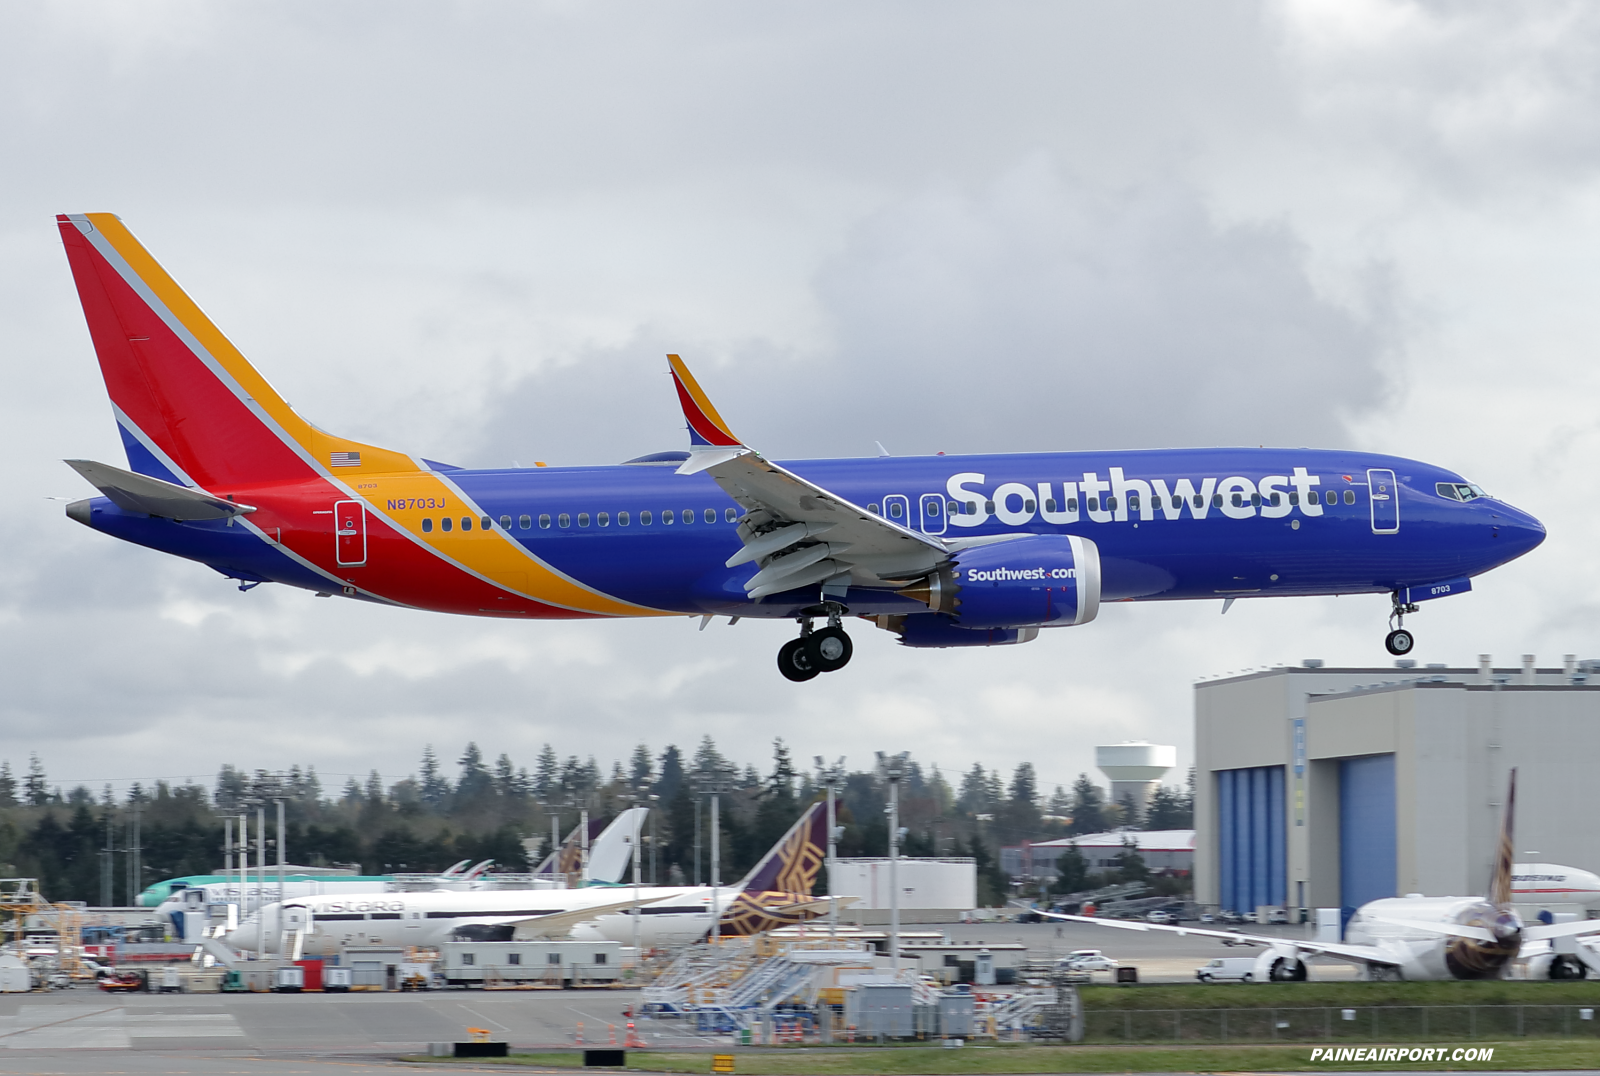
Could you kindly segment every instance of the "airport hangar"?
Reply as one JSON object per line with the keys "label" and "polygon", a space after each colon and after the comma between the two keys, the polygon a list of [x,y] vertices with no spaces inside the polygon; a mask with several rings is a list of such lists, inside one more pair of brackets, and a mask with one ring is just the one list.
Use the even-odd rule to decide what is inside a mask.
{"label": "airport hangar", "polygon": [[[1518,770],[1515,828],[1516,859],[1600,870],[1600,829],[1592,821],[1600,737],[1600,663],[1565,661],[1565,668],[1538,668],[1529,654],[1518,669],[1496,669],[1485,655],[1476,670],[1398,662],[1394,668],[1324,668],[1319,660],[1196,684],[1195,900],[1201,905],[1242,913],[1285,907],[1294,920],[1302,909],[1340,907],[1349,912],[1372,899],[1406,894],[1475,895],[1485,893],[1511,767]],[[1550,911],[1582,911],[1581,907],[1552,904]]]}

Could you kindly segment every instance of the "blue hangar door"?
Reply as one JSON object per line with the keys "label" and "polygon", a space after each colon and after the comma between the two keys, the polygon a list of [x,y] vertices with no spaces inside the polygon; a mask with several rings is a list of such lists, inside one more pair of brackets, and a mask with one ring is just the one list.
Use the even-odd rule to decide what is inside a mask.
{"label": "blue hangar door", "polygon": [[1397,865],[1395,759],[1393,753],[1342,759],[1339,764],[1341,905],[1352,910],[1373,899],[1397,896]]}
{"label": "blue hangar door", "polygon": [[1239,913],[1252,912],[1261,905],[1282,906],[1286,905],[1285,767],[1272,766],[1217,771],[1219,898],[1222,909]]}

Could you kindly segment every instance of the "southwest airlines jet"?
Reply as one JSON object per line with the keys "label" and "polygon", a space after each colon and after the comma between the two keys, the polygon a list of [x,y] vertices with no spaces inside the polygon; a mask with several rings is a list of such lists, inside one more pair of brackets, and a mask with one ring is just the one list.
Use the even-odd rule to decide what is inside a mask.
{"label": "southwest airlines jet", "polygon": [[[1404,458],[1345,451],[1233,448],[772,461],[734,436],[678,356],[668,356],[691,447],[603,466],[465,470],[332,435],[313,426],[285,402],[113,214],[61,215],[57,220],[128,458],[128,470],[86,460],[67,461],[104,495],[71,503],[68,517],[117,538],[206,564],[247,589],[266,581],[393,606],[514,619],[697,615],[796,620],[801,633],[778,652],[781,673],[797,682],[844,667],[853,652],[841,618],[857,615],[918,648],[1026,643],[1042,628],[1088,624],[1104,601],[1210,600],[1303,595],[1390,594],[1390,652],[1412,650],[1403,619],[1420,601],[1469,591],[1472,578],[1528,552],[1545,538],[1543,525],[1450,470]],[[1039,420],[1069,423],[1076,400],[1037,401]]]}

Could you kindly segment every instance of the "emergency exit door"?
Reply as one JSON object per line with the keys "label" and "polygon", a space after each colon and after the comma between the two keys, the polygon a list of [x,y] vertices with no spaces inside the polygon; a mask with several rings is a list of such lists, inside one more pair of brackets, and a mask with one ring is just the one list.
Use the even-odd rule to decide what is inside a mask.
{"label": "emergency exit door", "polygon": [[337,501],[334,510],[336,526],[336,562],[342,566],[360,566],[366,562],[366,536],[364,507],[362,502],[353,500]]}
{"label": "emergency exit door", "polygon": [[1368,469],[1371,524],[1374,533],[1397,533],[1399,526],[1398,497],[1394,471],[1385,469]]}

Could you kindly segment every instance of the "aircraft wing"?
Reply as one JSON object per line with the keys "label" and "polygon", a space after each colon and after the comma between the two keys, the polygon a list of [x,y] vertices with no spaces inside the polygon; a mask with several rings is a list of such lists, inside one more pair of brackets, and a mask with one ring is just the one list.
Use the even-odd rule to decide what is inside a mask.
{"label": "aircraft wing", "polygon": [[745,585],[752,600],[811,584],[893,585],[920,579],[949,559],[950,549],[942,540],[893,522],[823,488],[764,458],[732,435],[678,355],[669,355],[669,362],[691,435],[691,456],[677,471],[681,474],[707,472],[746,512],[738,532],[745,546],[727,561],[728,568],[755,561],[760,569]]}
{"label": "aircraft wing", "polygon": [[[517,929],[516,933],[530,938],[565,933],[578,924],[632,908],[635,902],[631,899],[622,901],[534,917],[474,920],[495,925],[514,925]],[[638,904],[642,906],[650,902],[642,897]]]}
{"label": "aircraft wing", "polygon": [[176,520],[203,520],[222,519],[255,512],[257,508],[215,497],[194,489],[90,460],[66,460],[65,462],[121,509]]}
{"label": "aircraft wing", "polygon": [[1524,926],[1522,933],[1524,940],[1537,941],[1549,940],[1560,937],[1577,936],[1600,933],[1600,920],[1585,920],[1576,922],[1545,925]]}
{"label": "aircraft wing", "polygon": [[1288,947],[1305,952],[1358,963],[1392,967],[1401,964],[1395,955],[1379,947],[1340,943],[1324,943],[1293,939],[1134,921],[1105,919],[1039,911],[1040,915],[1051,919],[1084,923],[1098,926],[1139,931],[1163,931],[1183,935],[1193,935],[1278,948]]}

